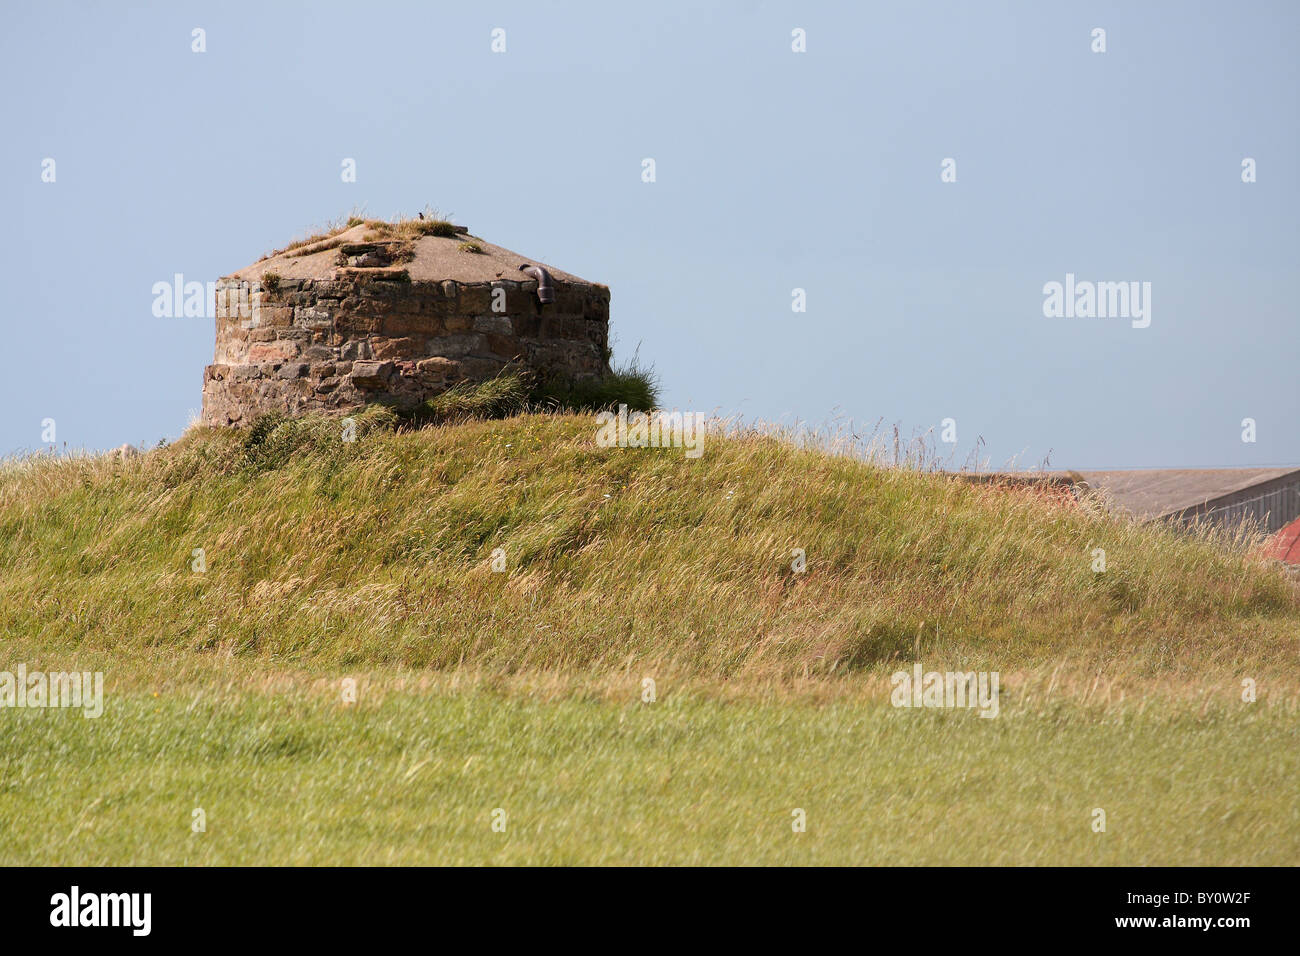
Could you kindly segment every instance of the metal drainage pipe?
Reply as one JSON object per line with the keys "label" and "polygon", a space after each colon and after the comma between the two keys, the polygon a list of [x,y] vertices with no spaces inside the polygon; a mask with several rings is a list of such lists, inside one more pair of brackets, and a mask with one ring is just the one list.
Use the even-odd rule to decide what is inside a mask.
{"label": "metal drainage pipe", "polygon": [[542,267],[529,264],[519,265],[519,270],[535,278],[538,282],[537,294],[539,301],[543,304],[554,303],[555,294],[549,273]]}

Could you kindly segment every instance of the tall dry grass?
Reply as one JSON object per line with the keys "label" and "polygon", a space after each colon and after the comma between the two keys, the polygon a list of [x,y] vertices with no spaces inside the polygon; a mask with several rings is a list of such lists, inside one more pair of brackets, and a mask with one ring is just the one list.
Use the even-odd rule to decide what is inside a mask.
{"label": "tall dry grass", "polygon": [[[420,430],[399,430],[391,415],[376,409],[358,417],[358,441],[345,444],[335,419],[280,423],[259,435],[192,431],[178,444],[127,461],[110,456],[28,457],[0,468],[0,630],[51,648],[165,650],[181,655],[220,655],[289,667],[387,666],[496,674],[615,674],[635,665],[708,682],[812,682],[891,668],[904,660],[994,670],[1044,672],[1066,659],[1116,679],[1181,680],[1208,674],[1296,677],[1300,603],[1283,571],[1236,543],[1118,520],[1091,506],[1073,507],[998,486],[978,486],[927,470],[867,463],[848,447],[828,448],[735,426],[708,437],[702,457],[688,460],[680,449],[597,448],[590,416],[536,414]],[[1091,570],[1095,548],[1107,551],[1106,573]],[[505,573],[491,570],[495,548],[505,551]],[[806,552],[806,572],[792,570],[795,548]],[[190,569],[201,547],[207,570]]]}

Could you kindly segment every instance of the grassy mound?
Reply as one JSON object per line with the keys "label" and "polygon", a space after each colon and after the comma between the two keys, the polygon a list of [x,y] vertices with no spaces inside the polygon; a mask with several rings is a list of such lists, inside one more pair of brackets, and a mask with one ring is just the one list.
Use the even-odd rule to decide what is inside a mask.
{"label": "grassy mound", "polygon": [[[0,670],[98,671],[104,675],[103,715],[87,720],[76,710],[0,710],[0,864],[154,864],[614,863],[1286,865],[1300,853],[1294,790],[1300,608],[1288,578],[1245,548],[1130,524],[1022,492],[835,457],[755,434],[707,435],[701,458],[673,448],[598,448],[591,415],[533,413],[485,421],[467,415],[508,413],[521,393],[504,381],[454,396],[431,417],[460,423],[419,429],[378,407],[354,416],[351,442],[338,419],[266,420],[245,433],[200,431],[140,457],[30,458],[0,467]],[[927,669],[998,670],[1003,676],[1000,713],[891,707],[888,674],[920,660]],[[1106,549],[1106,572],[1092,572],[1093,549]],[[1094,807],[1109,814],[1106,831],[1093,830]],[[791,832],[792,813],[806,813],[807,832]],[[1242,695],[1244,677],[1258,683],[1258,699]]]}
{"label": "grassy mound", "polygon": [[[1282,571],[1239,549],[1042,500],[1035,495],[834,457],[758,435],[708,436],[702,457],[688,460],[680,449],[598,448],[591,416],[547,413],[413,430],[382,408],[355,417],[355,442],[343,441],[338,420],[267,421],[248,432],[199,432],[134,460],[97,457],[12,463],[0,475],[0,628],[6,635],[83,649],[166,648],[180,655],[230,655],[297,666],[396,665],[419,668],[597,673],[646,664],[709,680],[817,678],[892,669],[902,660],[1009,671],[1050,667],[1065,659],[1139,677],[1248,672],[1295,675],[1300,604]],[[1107,571],[1091,570],[1095,548],[1106,549]],[[806,553],[806,572],[794,570],[796,548]],[[495,396],[508,407],[519,395]]]}

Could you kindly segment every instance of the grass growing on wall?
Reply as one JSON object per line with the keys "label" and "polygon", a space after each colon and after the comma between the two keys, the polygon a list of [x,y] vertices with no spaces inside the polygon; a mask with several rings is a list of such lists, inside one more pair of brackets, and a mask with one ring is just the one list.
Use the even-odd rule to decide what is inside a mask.
{"label": "grass growing on wall", "polygon": [[564,378],[542,379],[532,372],[508,371],[482,383],[461,383],[422,403],[405,417],[416,424],[445,424],[477,419],[501,418],[531,409],[594,411],[615,408],[622,404],[633,410],[648,410],[655,407],[658,396],[658,385],[653,373],[635,365],[613,370],[601,379],[575,380]]}

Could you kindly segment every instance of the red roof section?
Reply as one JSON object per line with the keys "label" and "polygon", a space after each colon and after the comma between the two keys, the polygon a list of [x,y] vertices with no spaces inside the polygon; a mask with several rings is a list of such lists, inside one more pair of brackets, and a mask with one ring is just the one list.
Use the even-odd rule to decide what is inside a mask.
{"label": "red roof section", "polygon": [[1274,535],[1267,544],[1267,552],[1269,556],[1290,564],[1300,565],[1300,518],[1297,518]]}

